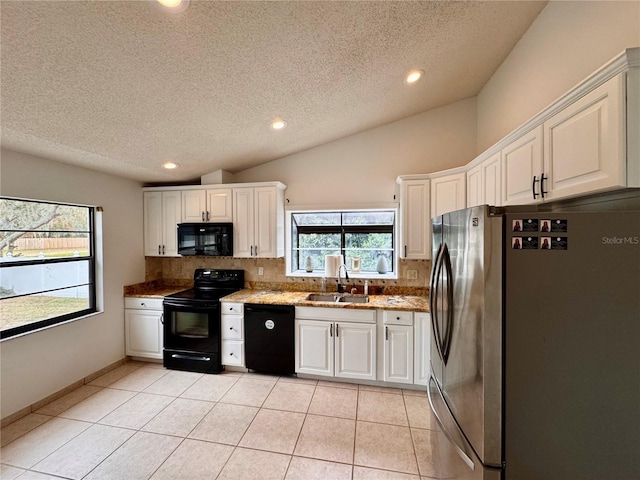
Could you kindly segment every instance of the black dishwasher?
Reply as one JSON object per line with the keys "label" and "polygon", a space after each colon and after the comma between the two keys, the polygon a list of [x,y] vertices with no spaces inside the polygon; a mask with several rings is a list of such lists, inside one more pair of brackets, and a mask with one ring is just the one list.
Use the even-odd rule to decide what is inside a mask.
{"label": "black dishwasher", "polygon": [[250,370],[282,374],[291,374],[295,372],[295,328],[294,324],[295,314],[295,306],[285,305],[245,304],[244,311],[245,343],[245,353],[246,367]]}

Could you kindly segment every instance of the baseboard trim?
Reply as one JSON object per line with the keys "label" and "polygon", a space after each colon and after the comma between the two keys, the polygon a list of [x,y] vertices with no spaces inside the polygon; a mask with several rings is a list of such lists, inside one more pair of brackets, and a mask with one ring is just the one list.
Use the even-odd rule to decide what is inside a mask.
{"label": "baseboard trim", "polygon": [[91,382],[97,378],[127,362],[130,361],[129,357],[123,357],[123,358],[63,388],[52,394],[47,396],[31,405],[11,414],[0,420],[0,427],[3,428],[12,423],[30,414],[76,389],[83,385]]}

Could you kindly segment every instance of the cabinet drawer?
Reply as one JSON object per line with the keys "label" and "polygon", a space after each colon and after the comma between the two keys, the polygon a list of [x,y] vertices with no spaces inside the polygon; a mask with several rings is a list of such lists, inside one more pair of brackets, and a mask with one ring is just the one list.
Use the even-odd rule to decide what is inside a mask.
{"label": "cabinet drawer", "polygon": [[221,320],[221,327],[222,339],[243,340],[243,315],[222,315]]}
{"label": "cabinet drawer", "polygon": [[230,303],[225,302],[221,303],[221,313],[224,314],[242,314],[243,312],[243,308],[244,304],[242,303]]}
{"label": "cabinet drawer", "polygon": [[383,324],[404,325],[413,325],[413,312],[403,311],[390,311],[386,310],[388,311],[383,311]]}
{"label": "cabinet drawer", "polygon": [[223,365],[227,365],[244,366],[245,362],[244,357],[244,341],[224,340],[222,343],[222,355],[221,362]]}
{"label": "cabinet drawer", "polygon": [[163,299],[161,298],[130,297],[125,297],[125,308],[139,309],[160,310],[160,312],[163,308]]}

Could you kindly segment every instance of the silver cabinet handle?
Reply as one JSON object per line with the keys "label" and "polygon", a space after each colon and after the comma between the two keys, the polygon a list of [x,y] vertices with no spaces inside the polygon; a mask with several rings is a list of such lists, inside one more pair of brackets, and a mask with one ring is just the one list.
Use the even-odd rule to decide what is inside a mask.
{"label": "silver cabinet handle", "polygon": [[205,221],[205,213],[203,210],[201,213],[201,217],[203,222]]}
{"label": "silver cabinet handle", "polygon": [[407,245],[405,245],[404,248],[404,256],[406,259],[407,255]]}
{"label": "silver cabinet handle", "polygon": [[164,324],[164,313],[162,313],[160,317],[160,320],[161,324]]}
{"label": "silver cabinet handle", "polygon": [[385,326],[385,340],[388,340],[388,326]]}
{"label": "silver cabinet handle", "polygon": [[158,255],[161,255],[161,245],[158,245]]}
{"label": "silver cabinet handle", "polygon": [[206,218],[208,222],[210,218],[210,213],[208,210],[206,213]]}
{"label": "silver cabinet handle", "polygon": [[330,324],[330,337],[333,337],[333,324]]}
{"label": "silver cabinet handle", "polygon": [[340,324],[336,323],[336,337],[339,337],[339,325]]}
{"label": "silver cabinet handle", "polygon": [[165,245],[162,245],[162,255],[166,254],[165,253]]}

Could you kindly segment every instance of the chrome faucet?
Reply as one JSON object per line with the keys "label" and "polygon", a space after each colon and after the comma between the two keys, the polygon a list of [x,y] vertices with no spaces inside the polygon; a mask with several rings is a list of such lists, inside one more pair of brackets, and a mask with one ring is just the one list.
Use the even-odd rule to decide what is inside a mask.
{"label": "chrome faucet", "polygon": [[343,293],[345,288],[343,284],[341,282],[341,278],[340,274],[341,268],[345,267],[344,268],[345,277],[345,281],[349,281],[349,278],[346,265],[342,264],[338,267],[337,271],[338,275],[338,282],[337,289],[338,293]]}

